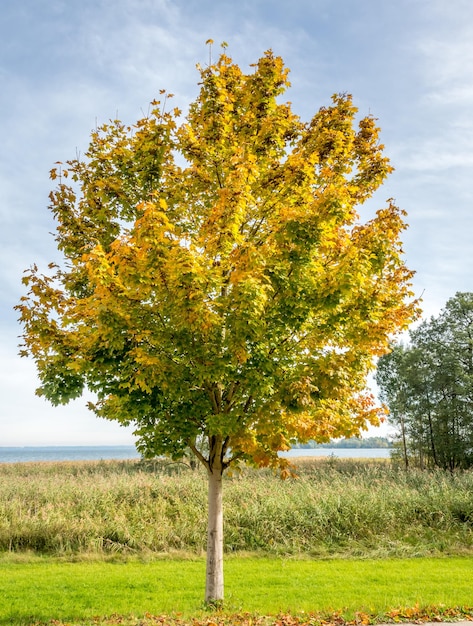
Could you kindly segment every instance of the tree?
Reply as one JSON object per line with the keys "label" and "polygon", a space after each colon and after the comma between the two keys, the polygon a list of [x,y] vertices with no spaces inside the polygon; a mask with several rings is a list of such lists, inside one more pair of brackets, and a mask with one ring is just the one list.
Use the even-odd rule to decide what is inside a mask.
{"label": "tree", "polygon": [[359,223],[356,207],[373,195],[391,170],[378,139],[379,130],[372,116],[361,119],[356,129],[356,110],[349,95],[334,95],[331,106],[321,108],[309,123],[303,123],[279,98],[289,85],[283,61],[268,50],[247,75],[223,53],[215,63],[200,69],[200,92],[184,120],[179,109],[166,110],[171,94],[162,93],[149,115],[130,128],[116,119],[92,132],[90,145],[83,159],[74,159],[50,171],[58,186],[51,192],[51,209],[57,221],[56,243],[65,263],[49,265],[49,275],[34,267],[23,278],[30,291],[19,306],[24,332],[24,352],[35,359],[41,383],[38,393],[57,405],[79,397],[86,387],[98,396],[90,407],[98,416],[134,425],[138,449],[145,455],[167,454],[177,459],[190,449],[208,471],[209,509],[206,601],[223,599],[222,473],[238,461],[287,470],[287,462],[277,455],[294,441],[321,440],[357,434],[367,423],[378,423],[379,412],[364,385],[375,356],[384,353],[390,334],[406,327],[417,311],[409,290],[412,273],[404,265],[399,237],[405,226],[402,212],[390,202],[365,224]]}
{"label": "tree", "polygon": [[406,465],[410,455],[420,466],[436,466],[445,469],[465,468],[473,466],[473,293],[458,293],[450,299],[439,316],[425,321],[416,329],[410,332],[410,344],[394,346],[392,352],[382,357],[379,362],[376,378],[381,391],[381,397],[388,405],[392,421],[401,429]]}
{"label": "tree", "polygon": [[[409,350],[402,344],[393,346],[392,351],[382,357],[378,363],[376,375],[376,381],[380,391],[380,398],[389,408],[389,421],[399,428],[399,435],[404,463],[406,470],[410,464],[410,459],[414,452],[410,443],[411,435],[416,426],[412,417],[419,408],[419,404],[429,400],[429,393],[420,393],[420,389],[425,389],[425,376],[429,370],[425,368],[419,357],[419,353],[415,350]],[[419,465],[422,466],[423,462],[424,439],[423,434],[424,427],[422,421],[419,425],[421,429],[416,438],[417,442],[416,450]],[[429,405],[422,407],[421,411],[429,410]]]}

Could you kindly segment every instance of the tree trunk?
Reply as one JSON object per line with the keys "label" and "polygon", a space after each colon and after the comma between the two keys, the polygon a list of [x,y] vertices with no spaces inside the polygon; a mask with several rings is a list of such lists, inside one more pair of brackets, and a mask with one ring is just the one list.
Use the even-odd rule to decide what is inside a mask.
{"label": "tree trunk", "polygon": [[223,501],[222,497],[223,493],[222,468],[217,466],[212,469],[208,469],[208,524],[207,557],[206,585],[205,600],[208,603],[219,603],[223,601],[224,595],[223,554]]}
{"label": "tree trunk", "polygon": [[404,417],[405,416],[401,415],[401,429],[402,439],[403,451],[405,467],[406,471],[409,467],[409,461],[407,448],[406,433],[405,426]]}

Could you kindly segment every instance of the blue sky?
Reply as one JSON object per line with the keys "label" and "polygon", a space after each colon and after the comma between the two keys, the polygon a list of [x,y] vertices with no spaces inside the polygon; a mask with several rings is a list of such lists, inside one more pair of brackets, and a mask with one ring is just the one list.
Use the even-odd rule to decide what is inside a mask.
{"label": "blue sky", "polygon": [[371,212],[391,197],[408,212],[409,229],[403,238],[407,265],[416,271],[414,285],[417,296],[422,294],[425,316],[435,315],[456,291],[473,291],[473,3],[469,0],[244,0],[75,0],[3,0],[0,21],[0,209],[1,213],[0,246],[0,334],[0,445],[97,444],[132,444],[131,431],[92,416],[81,399],[68,407],[54,408],[33,394],[37,383],[33,363],[16,355],[20,330],[13,307],[22,295],[21,274],[32,262],[44,267],[57,256],[51,231],[55,228],[47,207],[51,184],[47,175],[55,161],[65,161],[86,149],[91,129],[115,116],[130,124],[141,117],[161,88],[175,93],[175,104],[185,110],[197,93],[199,76],[194,66],[208,62],[207,38],[215,40],[214,55],[218,55],[220,41],[228,42],[227,53],[245,69],[271,47],[291,70],[292,86],[287,95],[298,115],[307,120],[337,92],[349,92],[363,115],[370,113],[378,118],[386,151],[396,170],[368,207]]}

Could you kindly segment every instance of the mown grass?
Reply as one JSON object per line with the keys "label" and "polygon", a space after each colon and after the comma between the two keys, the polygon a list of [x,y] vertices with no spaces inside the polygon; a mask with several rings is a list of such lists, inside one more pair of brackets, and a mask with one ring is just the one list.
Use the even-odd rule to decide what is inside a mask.
{"label": "mown grass", "polygon": [[[471,581],[473,577],[473,561],[467,558],[367,560],[329,560],[325,561],[266,558],[228,558],[225,569],[228,590],[224,613],[210,615],[202,606],[202,593],[205,565],[204,560],[100,561],[69,562],[44,557],[23,561],[8,558],[0,560],[0,624],[10,625],[46,623],[58,620],[62,623],[91,623],[97,615],[114,623],[121,623],[129,616],[127,623],[140,624],[157,623],[148,616],[171,616],[158,623],[171,623],[172,617],[178,617],[185,623],[202,624],[219,623],[221,617],[253,615],[247,623],[258,623],[255,616],[273,615],[263,623],[295,624],[297,621],[278,622],[275,615],[298,616],[302,623],[318,623],[336,618],[339,624],[344,620],[360,622],[392,620],[401,617],[438,619],[445,607],[471,607]],[[465,615],[466,611],[457,608],[453,616]]]}
{"label": "mown grass", "polygon": [[[246,469],[225,480],[225,549],[227,553],[259,552],[274,556],[381,558],[464,554],[473,553],[473,472],[450,474],[439,472],[403,471],[386,462],[315,461],[298,463],[298,478],[282,481],[270,472]],[[129,462],[34,463],[0,465],[0,551],[20,553],[27,551],[43,554],[74,556],[86,554],[167,555],[200,555],[205,551],[207,483],[205,474],[176,464]]]}

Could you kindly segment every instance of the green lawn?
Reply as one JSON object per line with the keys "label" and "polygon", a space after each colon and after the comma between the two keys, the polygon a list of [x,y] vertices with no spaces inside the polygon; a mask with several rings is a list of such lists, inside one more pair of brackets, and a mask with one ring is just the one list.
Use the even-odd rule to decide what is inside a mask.
{"label": "green lawn", "polygon": [[[325,614],[340,611],[348,619],[357,612],[366,612],[372,616],[383,615],[394,609],[409,607],[473,607],[473,558],[433,558],[376,560],[334,560],[324,561],[229,557],[225,563],[226,593],[225,612],[267,614],[313,612]],[[202,617],[205,565],[203,560],[118,561],[114,562],[98,561],[69,562],[47,558],[34,557],[18,561],[5,555],[0,561],[0,624],[27,624],[55,619],[65,621],[90,619],[95,616],[180,614],[184,617]]]}

